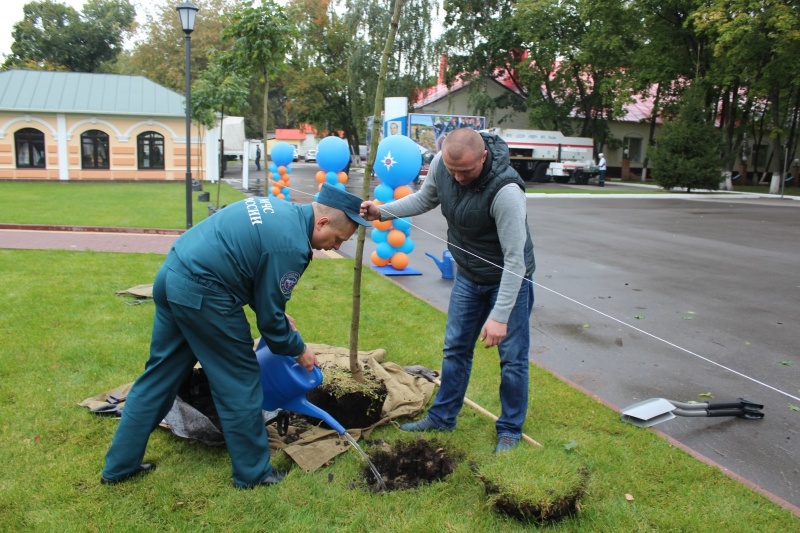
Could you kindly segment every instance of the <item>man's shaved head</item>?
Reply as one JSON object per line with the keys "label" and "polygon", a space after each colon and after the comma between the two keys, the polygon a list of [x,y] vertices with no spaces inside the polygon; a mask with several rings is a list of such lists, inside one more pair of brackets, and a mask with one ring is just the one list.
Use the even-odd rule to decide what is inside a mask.
{"label": "man's shaved head", "polygon": [[470,129],[462,128],[449,133],[446,137],[442,149],[447,158],[459,160],[466,158],[472,159],[481,156],[485,148],[483,139],[478,132]]}

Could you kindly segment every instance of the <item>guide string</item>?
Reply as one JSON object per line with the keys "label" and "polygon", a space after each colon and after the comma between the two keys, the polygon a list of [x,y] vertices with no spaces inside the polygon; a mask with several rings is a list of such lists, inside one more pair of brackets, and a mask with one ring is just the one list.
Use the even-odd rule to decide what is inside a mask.
{"label": "guide string", "polygon": [[[710,359],[649,332],[599,310],[572,298],[522,276],[490,261],[470,251],[453,244],[444,239],[409,221],[411,227],[440,241],[450,247],[455,248],[501,270],[515,276],[522,278],[523,282],[528,281],[537,287],[620,324],[653,339],[719,368],[732,373],[752,382],[799,402],[800,398],[766,383]],[[387,208],[387,204],[383,204],[379,207],[391,216],[396,216]],[[291,191],[310,196],[315,195],[289,187]]]}

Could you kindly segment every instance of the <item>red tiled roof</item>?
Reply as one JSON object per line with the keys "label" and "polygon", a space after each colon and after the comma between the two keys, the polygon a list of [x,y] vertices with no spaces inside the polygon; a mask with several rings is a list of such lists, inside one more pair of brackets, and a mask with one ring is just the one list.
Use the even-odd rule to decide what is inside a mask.
{"label": "red tiled roof", "polygon": [[305,134],[298,129],[275,129],[275,140],[305,140]]}
{"label": "red tiled roof", "polygon": [[[444,74],[447,64],[446,57],[442,56],[440,63],[440,69],[438,83],[434,86],[422,91],[413,105],[416,108],[424,106],[444,98],[449,94],[460,90],[469,85],[470,81],[464,81],[461,76],[457,76],[455,80],[449,88],[444,82]],[[624,116],[615,120],[622,122],[642,122],[649,121],[652,113],[654,102],[653,97],[643,97],[639,95],[633,95],[634,102],[627,104],[622,108],[625,112]],[[511,76],[506,73],[490,79],[506,89],[517,94],[521,94]],[[661,117],[657,116],[657,123],[662,123]]]}

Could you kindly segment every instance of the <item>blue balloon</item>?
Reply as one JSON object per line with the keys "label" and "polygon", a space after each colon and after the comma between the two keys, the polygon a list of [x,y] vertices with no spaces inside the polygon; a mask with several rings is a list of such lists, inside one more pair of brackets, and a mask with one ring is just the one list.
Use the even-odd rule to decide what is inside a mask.
{"label": "blue balloon", "polygon": [[393,188],[383,183],[376,185],[374,191],[374,195],[376,199],[384,203],[388,203],[394,201],[394,192]]}
{"label": "blue balloon", "polygon": [[385,242],[384,242],[377,245],[376,250],[376,254],[382,259],[390,259],[395,252],[395,250],[392,246]]}
{"label": "blue balloon", "polygon": [[285,142],[277,142],[272,148],[270,154],[273,162],[279,166],[287,166],[292,163],[294,155],[294,150],[293,146]]}
{"label": "blue balloon", "polygon": [[[404,232],[407,236],[410,232],[411,226],[410,218],[406,217],[404,218],[400,218],[393,220],[393,226],[394,228]],[[376,189],[377,191],[377,186]]]}
{"label": "blue balloon", "polygon": [[411,254],[413,252],[415,245],[413,239],[409,237],[407,237],[401,246],[397,247],[397,251],[407,254]]}
{"label": "blue balloon", "polygon": [[290,188],[288,187],[283,187],[281,190],[281,191],[287,198],[288,199],[290,192]]}
{"label": "blue balloon", "polygon": [[393,189],[411,182],[420,172],[422,160],[419,146],[411,139],[403,135],[392,135],[383,139],[377,147],[374,171],[381,181]]}
{"label": "blue balloon", "polygon": [[371,237],[374,243],[382,243],[386,242],[388,234],[388,230],[380,230],[374,227],[371,233]]}
{"label": "blue balloon", "polygon": [[346,189],[345,184],[341,183],[342,182],[337,182],[334,186],[340,189],[341,190],[346,191]]}
{"label": "blue balloon", "polygon": [[320,141],[317,148],[317,163],[324,171],[337,173],[345,168],[350,158],[350,153],[347,142],[339,137],[329,136]]}
{"label": "blue balloon", "polygon": [[278,171],[278,165],[277,165],[274,163],[270,163],[268,167],[269,171],[275,173],[279,172]]}
{"label": "blue balloon", "polygon": [[332,171],[328,171],[325,176],[325,181],[330,184],[334,185],[338,183],[338,177],[337,173]]}

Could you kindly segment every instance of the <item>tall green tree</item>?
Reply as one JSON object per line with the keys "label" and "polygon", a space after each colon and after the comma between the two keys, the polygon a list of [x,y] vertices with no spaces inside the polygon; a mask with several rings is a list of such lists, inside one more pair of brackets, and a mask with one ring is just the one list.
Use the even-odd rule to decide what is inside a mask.
{"label": "tall green tree", "polygon": [[56,70],[79,72],[98,72],[107,68],[106,64],[115,61],[121,51],[124,40],[133,31],[135,23],[135,7],[127,0],[88,0],[80,14],[73,8],[51,0],[27,3],[23,8],[24,18],[13,26],[11,52],[4,62],[3,69],[18,68]]}
{"label": "tall green tree", "polygon": [[[287,53],[296,34],[296,28],[290,21],[284,8],[280,7],[271,0],[262,0],[261,5],[255,5],[251,2],[225,15],[226,24],[221,34],[233,43],[227,56],[233,69],[237,70],[241,75],[258,77],[264,84],[262,124],[262,138],[266,141],[269,119],[269,101],[270,79],[284,68]],[[268,171],[268,165],[264,166],[265,184]]]}
{"label": "tall green tree", "polygon": [[[713,58],[707,37],[699,34],[692,17],[702,0],[634,0],[632,7],[641,23],[640,45],[634,52],[630,71],[635,89],[643,99],[649,99],[652,104],[651,114],[648,119],[650,128],[648,144],[655,145],[656,127],[662,116],[671,117],[677,113],[681,97],[689,82],[699,76],[703,76],[709,69]],[[645,168],[649,165],[646,159]]]}
{"label": "tall green tree", "polygon": [[[122,55],[114,71],[120,74],[141,75],[183,95],[185,80],[184,36],[176,9],[177,3],[170,0],[160,0],[151,5],[145,21],[140,28],[132,50]],[[199,79],[199,75],[207,67],[210,50],[226,51],[231,46],[223,43],[222,34],[224,23],[221,14],[233,10],[238,3],[234,0],[193,0],[199,8],[194,29],[191,35],[191,80]]]}
{"label": "tall green tree", "polygon": [[[214,127],[217,122],[216,118],[218,113],[221,125],[226,113],[240,113],[247,105],[248,91],[247,80],[229,66],[230,61],[225,54],[221,54],[211,51],[209,64],[192,87],[192,116],[207,128]],[[224,150],[220,150],[219,159],[220,174],[217,183],[216,206],[220,206],[220,189],[222,180],[224,163]],[[224,148],[224,128],[220,128],[220,140]]]}
{"label": "tall green tree", "polygon": [[690,192],[694,189],[718,190],[723,166],[722,153],[723,140],[720,131],[708,120],[709,112],[704,108],[705,90],[699,82],[684,93],[678,114],[674,121],[666,122],[656,145],[651,154],[654,180],[667,190],[678,187],[683,188]]}
{"label": "tall green tree", "polygon": [[[338,3],[321,0],[294,0],[288,9],[299,29],[298,38],[291,52],[291,66],[284,76],[293,111],[299,121],[313,124],[319,131],[343,131],[354,153],[365,133],[366,117],[371,115],[380,67],[380,61],[390,27],[394,4],[392,0],[348,0]],[[394,41],[387,59],[385,89],[386,96],[406,96],[413,102],[421,90],[432,84],[438,59],[432,22],[438,9],[438,0],[407,0],[403,5]]]}
{"label": "tall green tree", "polygon": [[[796,1],[771,1],[755,2],[743,0],[715,0],[700,6],[693,16],[697,26],[709,38],[714,56],[714,68],[709,71],[722,96],[720,121],[725,122],[732,133],[738,123],[740,134],[752,113],[749,130],[758,138],[759,134],[754,126],[763,122],[765,132],[770,141],[773,155],[768,169],[779,175],[785,162],[784,146],[793,146],[796,142],[796,119],[800,102],[800,14]],[[729,132],[728,154],[733,157],[736,146],[730,139],[734,136]],[[742,104],[745,110],[737,114]]]}
{"label": "tall green tree", "polygon": [[318,132],[344,131],[346,138],[350,139],[356,125],[351,110],[351,101],[355,95],[350,91],[347,66],[352,45],[350,30],[342,16],[333,9],[327,1],[309,0],[297,0],[289,6],[289,15],[298,29],[299,37],[292,48],[290,65],[281,75],[286,90],[287,102],[297,122],[312,124]]}
{"label": "tall green tree", "polygon": [[453,0],[447,4],[445,41],[449,54],[448,77],[451,81],[457,76],[469,80],[494,79],[511,88],[518,96],[508,94],[498,99],[491,99],[484,92],[480,83],[473,84],[471,99],[476,112],[498,117],[497,123],[503,123],[503,113],[527,112],[530,124],[536,128],[561,130],[566,134],[574,133],[571,124],[576,118],[580,120],[579,135],[595,137],[599,148],[608,140],[607,121],[621,115],[624,104],[630,100],[632,83],[626,74],[633,53],[639,45],[637,20],[629,2],[621,0],[567,0],[556,2],[545,0],[523,0],[519,2],[508,0]]}

